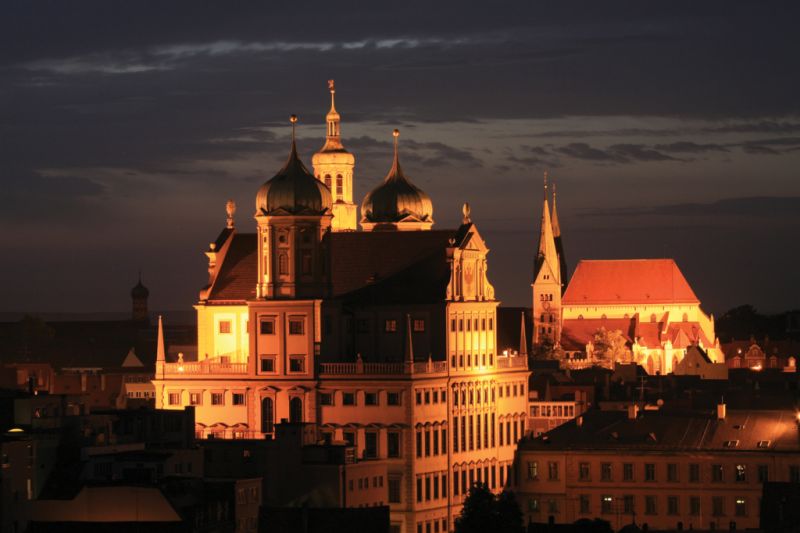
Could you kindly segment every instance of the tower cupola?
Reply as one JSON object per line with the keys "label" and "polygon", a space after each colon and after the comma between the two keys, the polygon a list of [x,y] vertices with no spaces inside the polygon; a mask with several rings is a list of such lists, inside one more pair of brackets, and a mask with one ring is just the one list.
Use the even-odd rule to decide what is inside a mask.
{"label": "tower cupola", "polygon": [[433,224],[433,205],[429,195],[413,184],[404,173],[400,164],[398,146],[399,130],[395,129],[393,133],[394,141],[394,155],[392,167],[382,183],[365,196],[361,208],[361,225],[366,231],[381,230],[429,230]]}

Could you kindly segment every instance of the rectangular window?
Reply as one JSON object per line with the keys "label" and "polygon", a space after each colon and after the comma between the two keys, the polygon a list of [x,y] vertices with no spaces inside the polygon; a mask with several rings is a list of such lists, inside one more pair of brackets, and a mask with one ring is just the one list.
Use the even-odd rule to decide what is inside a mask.
{"label": "rectangular window", "polygon": [[538,462],[536,461],[531,461],[533,462],[528,462],[528,479],[530,480],[534,480],[538,479]]}
{"label": "rectangular window", "polygon": [[416,434],[416,457],[418,458],[422,457],[423,450],[422,443],[422,431],[417,429]]}
{"label": "rectangular window", "polygon": [[554,481],[559,479],[558,462],[548,462],[548,480]]}
{"label": "rectangular window", "polygon": [[430,430],[425,430],[424,432],[425,452],[425,456],[428,457],[430,456],[431,448],[431,435]]}
{"label": "rectangular window", "polygon": [[320,405],[325,406],[329,406],[333,405],[333,395],[330,393],[320,393]]}
{"label": "rectangular window", "polygon": [[590,481],[590,467],[588,462],[580,462],[578,470],[579,476],[579,481]]}
{"label": "rectangular window", "polygon": [[635,513],[635,500],[633,495],[625,495],[623,499],[623,513],[631,515]]}
{"label": "rectangular window", "polygon": [[678,497],[676,496],[668,496],[667,501],[667,513],[671,515],[675,515],[679,514]]}
{"label": "rectangular window", "polygon": [[388,480],[388,497],[389,503],[401,503],[401,478],[389,477]]}
{"label": "rectangular window", "polygon": [[378,404],[378,394],[374,392],[369,392],[365,393],[365,405],[370,406],[377,406]]}
{"label": "rectangular window", "polygon": [[800,483],[800,466],[795,465],[791,465],[790,468],[789,475],[790,473],[789,479],[790,477],[789,481],[793,483]]}
{"label": "rectangular window", "polygon": [[711,465],[712,479],[713,482],[723,482],[723,466],[719,464]]}
{"label": "rectangular window", "polygon": [[735,468],[735,482],[746,482],[747,478],[746,473],[746,466],[743,464],[737,464]]}
{"label": "rectangular window", "polygon": [[623,463],[623,481],[634,481],[634,467],[632,463]]}
{"label": "rectangular window", "polygon": [[300,373],[305,371],[305,356],[301,355],[291,355],[289,361],[289,372],[295,372]]}
{"label": "rectangular window", "polygon": [[601,463],[601,481],[605,481],[608,482],[612,481],[612,467],[611,463]]}
{"label": "rectangular window", "polygon": [[212,392],[211,395],[211,404],[214,405],[221,406],[219,405],[224,405],[224,393],[216,393]]}
{"label": "rectangular window", "polygon": [[260,322],[260,334],[265,335],[275,335],[275,319],[262,319]]}
{"label": "rectangular window", "polygon": [[582,514],[590,514],[590,497],[587,495],[579,495],[579,512]]}
{"label": "rectangular window", "polygon": [[385,326],[384,330],[388,333],[392,333],[397,331],[397,321],[393,319],[388,319],[386,320],[385,321]]}
{"label": "rectangular window", "polygon": [[674,463],[667,463],[667,482],[678,482],[678,465]]}
{"label": "rectangular window", "polygon": [[189,395],[189,404],[194,406],[198,405],[201,405],[202,397],[202,393],[196,392],[190,392]]}
{"label": "rectangular window", "polygon": [[695,483],[700,481],[700,465],[696,463],[691,463],[693,464],[689,464],[689,481]]}
{"label": "rectangular window", "polygon": [[456,330],[456,319],[451,319],[450,326],[450,330],[451,332],[455,332]]}
{"label": "rectangular window", "polygon": [[232,401],[233,405],[246,405],[246,397],[244,393],[233,393],[232,396]]}
{"label": "rectangular window", "polygon": [[181,394],[177,392],[171,392],[168,397],[168,401],[169,405],[180,405],[181,403]]}
{"label": "rectangular window", "polygon": [[713,496],[712,499],[712,516],[724,516],[724,498],[720,496]]}
{"label": "rectangular window", "polygon": [[425,501],[430,501],[431,497],[431,478],[426,476],[424,482],[425,480]]}
{"label": "rectangular window", "polygon": [[769,472],[768,465],[758,465],[758,479],[759,483],[765,483],[769,481]]}
{"label": "rectangular window", "polygon": [[655,469],[655,464],[650,463],[646,463],[648,464],[645,464],[645,481],[654,481],[656,480]]}
{"label": "rectangular window", "polygon": [[440,444],[439,435],[439,430],[434,428],[433,433],[433,454],[434,456],[439,455],[439,442]]}
{"label": "rectangular window", "polygon": [[355,393],[351,392],[344,392],[342,395],[342,401],[343,405],[350,406],[352,406],[356,404],[355,399]]}
{"label": "rectangular window", "polygon": [[222,334],[230,334],[231,332],[231,321],[229,320],[224,320],[219,322],[219,333]]}
{"label": "rectangular window", "polygon": [[601,498],[601,514],[611,514],[613,511],[613,497],[609,495],[602,495]]}
{"label": "rectangular window", "polygon": [[416,332],[424,332],[425,330],[425,320],[423,319],[414,319],[413,322],[413,331]]}
{"label": "rectangular window", "polygon": [[289,318],[289,335],[304,335],[304,326],[305,322],[303,318]]}
{"label": "rectangular window", "polygon": [[740,497],[735,499],[735,516],[742,517],[746,516],[746,500]]}
{"label": "rectangular window", "polygon": [[400,433],[391,431],[387,433],[387,454],[389,458],[400,458]]}
{"label": "rectangular window", "polygon": [[645,496],[645,514],[651,515],[655,515],[657,511],[656,504],[656,496]]}
{"label": "rectangular window", "polygon": [[344,432],[343,433],[343,438],[345,442],[346,442],[348,446],[355,446],[356,444],[356,436],[355,432],[350,431],[346,431]]}
{"label": "rectangular window", "polygon": [[263,373],[272,373],[276,371],[275,364],[275,359],[276,359],[274,355],[260,355],[260,371]]}
{"label": "rectangular window", "polygon": [[422,477],[417,477],[416,482],[416,501],[418,502],[422,502],[423,498],[423,482]]}
{"label": "rectangular window", "polygon": [[701,502],[700,497],[694,496],[689,497],[689,515],[697,516],[701,514]]}
{"label": "rectangular window", "polygon": [[398,392],[388,392],[387,395],[387,404],[391,406],[399,406],[400,404],[400,393]]}
{"label": "rectangular window", "polygon": [[374,432],[365,432],[365,441],[364,458],[377,458],[377,439],[378,435]]}

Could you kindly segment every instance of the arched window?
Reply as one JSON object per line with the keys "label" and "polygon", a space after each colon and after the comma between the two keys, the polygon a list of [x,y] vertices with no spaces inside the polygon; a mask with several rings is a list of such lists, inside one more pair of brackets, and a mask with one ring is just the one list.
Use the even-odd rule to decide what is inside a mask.
{"label": "arched window", "polygon": [[326,186],[330,189],[332,186],[331,176],[327,174],[326,174],[324,178],[324,182]]}
{"label": "arched window", "polygon": [[295,397],[290,400],[290,423],[298,423],[303,421],[303,414],[302,401],[299,397]]}
{"label": "arched window", "polygon": [[686,313],[684,313],[682,317],[682,321],[684,322],[688,322],[688,314]]}
{"label": "arched window", "polygon": [[340,200],[341,199],[343,198],[343,179],[342,175],[337,175],[336,178],[336,198]]}
{"label": "arched window", "polygon": [[269,397],[262,398],[261,407],[261,429],[262,433],[271,434],[274,432],[274,408],[273,399]]}

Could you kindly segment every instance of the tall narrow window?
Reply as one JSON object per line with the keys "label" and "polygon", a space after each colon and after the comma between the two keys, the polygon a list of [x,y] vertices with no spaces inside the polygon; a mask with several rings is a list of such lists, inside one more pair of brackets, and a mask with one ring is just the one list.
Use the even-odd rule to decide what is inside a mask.
{"label": "tall narrow window", "polygon": [[324,180],[326,186],[330,189],[332,186],[331,176],[329,175],[325,175]]}
{"label": "tall narrow window", "polygon": [[343,190],[343,179],[342,175],[337,175],[336,180],[336,199],[338,200],[342,200],[344,195]]}
{"label": "tall narrow window", "polygon": [[280,275],[289,275],[288,258],[286,254],[279,254],[279,266],[278,270]]}
{"label": "tall narrow window", "polygon": [[274,406],[272,398],[267,397],[262,399],[261,406],[261,430],[263,433],[270,434],[274,432]]}
{"label": "tall narrow window", "polygon": [[290,422],[294,423],[298,423],[303,421],[303,414],[302,401],[299,397],[295,397],[290,400]]}

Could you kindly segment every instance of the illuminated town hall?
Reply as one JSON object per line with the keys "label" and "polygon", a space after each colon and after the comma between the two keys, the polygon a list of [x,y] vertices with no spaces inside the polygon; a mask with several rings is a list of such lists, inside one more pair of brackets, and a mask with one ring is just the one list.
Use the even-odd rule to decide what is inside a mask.
{"label": "illuminated town hall", "polygon": [[[223,439],[272,437],[281,421],[311,423],[318,441],[353,445],[357,457],[385,464],[385,472],[366,477],[366,487],[382,497],[364,501],[366,505],[389,504],[395,531],[449,531],[470,485],[480,480],[498,491],[508,481],[517,441],[524,434],[529,373],[526,354],[502,354],[497,351],[497,300],[488,276],[487,247],[465,204],[462,225],[452,230],[434,229],[433,200],[407,177],[400,164],[398,131],[394,130],[394,157],[387,175],[362,201],[358,231],[353,193],[354,156],[346,150],[340,136],[340,117],[334,106],[332,82],[325,145],[313,158],[313,174],[301,161],[293,137],[287,162],[256,193],[255,233],[240,232],[234,220],[236,207],[229,202],[227,226],[207,250],[209,279],[196,305],[198,325],[197,361],[166,361],[162,346],[158,352],[155,383],[157,408],[195,407],[197,436]],[[347,489],[354,492],[365,487],[361,477]],[[348,493],[351,503],[359,496]]]}

